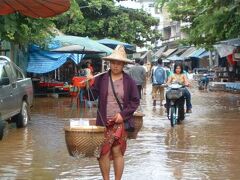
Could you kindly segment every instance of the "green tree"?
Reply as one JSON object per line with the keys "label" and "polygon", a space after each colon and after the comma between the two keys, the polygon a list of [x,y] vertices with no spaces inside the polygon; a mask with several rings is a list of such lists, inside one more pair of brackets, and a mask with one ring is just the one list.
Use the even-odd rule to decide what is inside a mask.
{"label": "green tree", "polygon": [[[25,53],[26,58],[27,56],[25,49],[27,48],[27,47],[29,43],[35,43],[43,46],[47,43],[46,39],[54,34],[53,30],[54,26],[54,23],[50,20],[52,19],[35,19],[26,17],[21,15],[17,13],[9,15],[1,16],[0,17],[0,42],[5,41],[10,42],[10,58],[13,60],[19,56],[15,56],[18,54],[19,50],[23,50],[21,52]],[[20,59],[16,59],[17,61]]]}
{"label": "green tree", "polygon": [[143,46],[144,42],[149,41],[155,42],[154,41],[160,38],[159,32],[150,28],[157,25],[158,21],[146,13],[141,10],[133,10],[115,6],[113,0],[91,0],[87,1],[83,0],[76,0],[77,6],[76,4],[74,8],[76,12],[74,17],[79,19],[77,23],[79,27],[77,28],[70,28],[73,26],[72,21],[69,21],[69,15],[64,14],[56,18],[55,24],[60,30],[67,34],[82,36],[88,36],[92,38],[99,39],[106,37],[138,45],[139,46]]}
{"label": "green tree", "polygon": [[168,0],[157,0],[156,2],[159,7],[166,5],[171,15],[171,18],[178,21],[189,22],[191,23],[190,27],[183,29],[190,36],[185,40],[189,44],[193,44],[198,46],[202,46],[207,48],[211,48],[213,44],[221,40],[225,40],[229,38],[237,38],[240,34],[239,28],[240,26],[240,0],[227,0],[229,1],[221,0]]}
{"label": "green tree", "polygon": [[52,27],[53,28],[54,27],[54,23],[49,19],[35,19],[26,17],[19,14],[10,14],[12,15],[0,16],[0,25],[1,23],[0,30],[0,39],[1,41],[5,40],[16,44],[23,45],[30,43],[35,43],[42,44],[46,41],[43,40],[45,39],[51,35],[53,35]]}
{"label": "green tree", "polygon": [[59,29],[64,33],[74,35],[79,35],[77,34],[86,32],[86,28],[83,15],[78,4],[75,0],[72,0],[71,2],[71,6],[69,10],[61,15],[58,16],[54,18],[54,22]]}
{"label": "green tree", "polygon": [[151,27],[158,25],[158,21],[146,13],[141,10],[133,10],[115,6],[113,0],[91,0],[87,1],[83,0],[72,0],[70,10],[54,18],[43,18],[35,19],[26,17],[19,14],[18,13],[4,16],[0,16],[0,23],[2,24],[0,27],[0,39],[1,41],[5,40],[17,45],[23,46],[30,43],[35,43],[41,45],[45,45],[48,38],[54,35],[54,31],[55,26],[64,33],[72,35],[83,36],[88,36],[92,38],[98,39],[107,37],[134,44],[142,47],[146,41],[154,42],[161,37],[160,36],[159,32]]}

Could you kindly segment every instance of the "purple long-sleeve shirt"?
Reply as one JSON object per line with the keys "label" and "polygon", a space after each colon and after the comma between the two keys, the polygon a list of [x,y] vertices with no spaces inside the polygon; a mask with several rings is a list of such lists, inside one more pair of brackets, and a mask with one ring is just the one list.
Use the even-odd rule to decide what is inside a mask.
{"label": "purple long-sleeve shirt", "polygon": [[[124,120],[128,120],[129,122],[130,127],[134,127],[133,118],[133,114],[136,110],[138,107],[140,102],[137,88],[136,84],[132,78],[130,76],[123,72],[123,89],[124,93],[123,104],[123,109],[120,113]],[[107,99],[108,91],[109,77],[109,73],[106,73],[97,77],[96,77],[94,85],[91,88],[92,94],[93,92],[94,99],[98,98],[98,106],[97,121],[97,125],[102,126],[107,123]],[[90,98],[93,99],[93,97]]]}

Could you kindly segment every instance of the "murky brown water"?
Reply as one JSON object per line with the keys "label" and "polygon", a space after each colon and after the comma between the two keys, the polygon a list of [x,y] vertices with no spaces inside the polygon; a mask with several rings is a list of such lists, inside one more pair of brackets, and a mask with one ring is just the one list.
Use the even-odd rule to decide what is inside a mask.
{"label": "murky brown water", "polygon": [[[164,108],[158,106],[154,109],[152,104],[149,92],[142,102],[142,108],[145,114],[143,127],[139,134],[137,140],[128,140],[128,147],[125,158],[126,162],[123,179],[127,180],[176,179],[239,179],[240,175],[240,110],[240,95],[224,93],[204,92],[200,92],[197,90],[192,90],[193,100],[193,113],[187,117],[183,123],[171,129],[170,124],[165,115]],[[69,156],[67,150],[65,142],[63,127],[70,117],[94,116],[96,110],[88,111],[71,111],[69,98],[61,98],[57,99],[43,97],[45,98],[36,98],[32,112],[32,120],[27,128],[23,129],[16,129],[14,124],[9,125],[4,139],[0,143],[0,179],[85,179],[89,180],[102,179],[96,158],[81,158],[77,159]]]}

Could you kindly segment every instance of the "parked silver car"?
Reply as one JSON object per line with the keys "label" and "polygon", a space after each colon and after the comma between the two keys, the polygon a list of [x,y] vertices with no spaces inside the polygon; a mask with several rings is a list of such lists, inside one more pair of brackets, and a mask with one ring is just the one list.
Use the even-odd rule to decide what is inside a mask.
{"label": "parked silver car", "polygon": [[0,139],[2,139],[4,127],[6,120],[10,121],[16,122],[16,126],[19,128],[26,126],[30,118],[30,107],[32,106],[33,98],[33,89],[32,82],[30,78],[26,78],[22,70],[7,57],[5,56],[0,56]]}

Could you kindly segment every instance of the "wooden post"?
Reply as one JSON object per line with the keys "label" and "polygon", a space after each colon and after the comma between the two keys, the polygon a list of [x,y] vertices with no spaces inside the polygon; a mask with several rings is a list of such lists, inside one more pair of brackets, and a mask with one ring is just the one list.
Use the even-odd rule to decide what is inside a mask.
{"label": "wooden post", "polygon": [[210,51],[209,56],[209,67],[210,69],[213,65],[212,52],[213,51]]}

